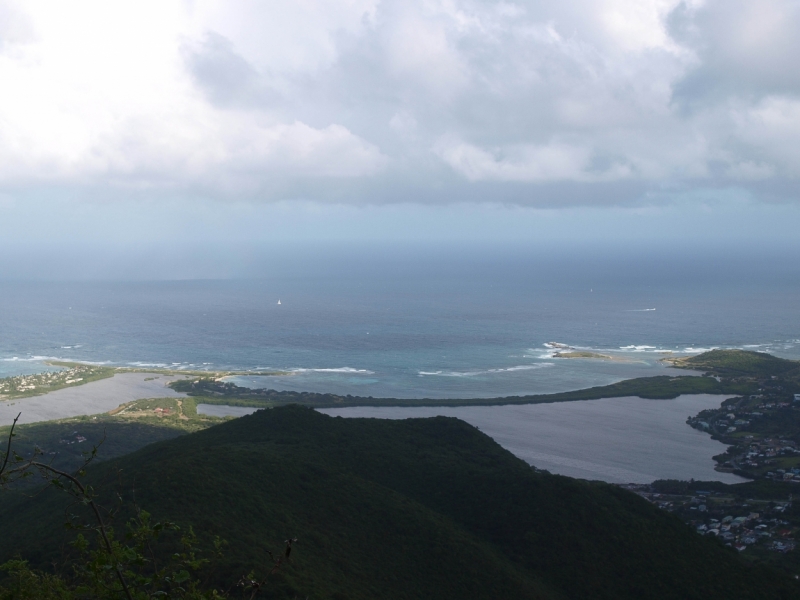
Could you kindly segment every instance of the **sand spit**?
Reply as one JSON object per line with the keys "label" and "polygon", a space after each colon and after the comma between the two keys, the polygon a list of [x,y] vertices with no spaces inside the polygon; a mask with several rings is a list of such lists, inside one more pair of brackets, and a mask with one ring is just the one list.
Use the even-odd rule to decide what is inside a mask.
{"label": "sand spit", "polygon": [[17,414],[22,413],[19,423],[31,423],[106,412],[115,409],[121,404],[144,398],[167,397],[184,397],[185,394],[176,392],[166,386],[167,383],[182,378],[182,376],[162,375],[147,373],[121,373],[108,378],[75,387],[65,388],[39,396],[0,402],[0,426],[10,425]]}

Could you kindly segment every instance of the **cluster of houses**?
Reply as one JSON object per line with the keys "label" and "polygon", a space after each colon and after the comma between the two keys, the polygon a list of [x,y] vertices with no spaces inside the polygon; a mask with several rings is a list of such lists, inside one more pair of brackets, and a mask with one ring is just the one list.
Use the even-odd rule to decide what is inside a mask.
{"label": "cluster of houses", "polygon": [[716,536],[728,544],[741,551],[760,542],[769,549],[784,552],[794,549],[795,543],[793,536],[795,531],[789,522],[780,518],[762,519],[758,512],[752,512],[745,516],[734,517],[730,514],[721,519],[709,518],[707,522],[701,522],[696,525],[697,532],[704,535],[712,535]]}
{"label": "cluster of houses", "polygon": [[651,485],[623,485],[664,510],[675,513],[694,528],[701,535],[715,536],[727,545],[741,551],[749,547],[760,547],[770,551],[787,552],[794,549],[796,545],[795,537],[800,531],[785,513],[792,503],[786,500],[763,501],[749,500],[745,502],[737,501],[722,493],[703,491],[688,491],[684,494],[667,494],[654,491]]}
{"label": "cluster of houses", "polygon": [[63,439],[59,440],[59,443],[64,444],[70,445],[76,443],[84,443],[88,439],[81,435],[75,430],[71,435],[75,438],[71,440],[69,439]]}
{"label": "cluster of houses", "polygon": [[[733,444],[717,469],[723,471],[738,472],[749,477],[788,481],[800,483],[800,461],[791,457],[800,458],[800,449],[795,441],[787,438],[792,434],[790,418],[787,422],[784,413],[787,409],[794,413],[800,405],[800,393],[789,398],[797,398],[798,403],[772,398],[764,394],[760,394],[741,399],[736,409],[729,406],[714,410],[707,410],[686,420],[692,427],[718,436],[724,443]],[[776,418],[782,423],[786,423],[788,428],[784,434],[771,434],[763,437],[759,430],[771,430]],[[771,419],[766,426],[759,426],[760,420],[766,417]]]}
{"label": "cluster of houses", "polygon": [[[758,468],[767,465],[777,464],[776,458],[800,454],[800,450],[794,441],[780,438],[764,438],[756,441],[752,436],[747,436],[745,440],[747,444],[745,449],[738,459],[741,465],[754,468]],[[773,472],[767,472],[766,476],[773,479],[777,472],[783,479],[792,480],[792,475],[800,473],[800,469],[791,469],[790,477],[783,477],[788,471],[783,469],[778,469]]]}
{"label": "cluster of houses", "polygon": [[39,389],[43,389],[74,384],[83,381],[84,377],[90,374],[94,368],[90,366],[77,366],[65,370],[39,373],[37,374],[16,376],[0,379],[0,396],[5,395],[22,394]]}

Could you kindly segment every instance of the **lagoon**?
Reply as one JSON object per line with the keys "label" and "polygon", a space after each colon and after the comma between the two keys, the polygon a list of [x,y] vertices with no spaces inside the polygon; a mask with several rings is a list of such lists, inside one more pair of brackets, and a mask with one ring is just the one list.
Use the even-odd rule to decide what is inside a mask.
{"label": "lagoon", "polygon": [[[725,451],[726,446],[686,424],[686,419],[705,409],[718,408],[725,396],[699,394],[682,396],[671,400],[652,400],[630,397],[542,404],[462,407],[356,407],[318,410],[330,416],[397,419],[442,416],[457,417],[477,427],[515,455],[538,468],[570,477],[616,483],[648,483],[657,479],[708,480],[738,483],[746,480],[732,474],[715,471],[712,457]],[[220,417],[249,415],[257,409],[233,406],[198,404],[197,413]]]}
{"label": "lagoon", "polygon": [[[396,419],[444,416],[459,418],[477,427],[515,455],[538,468],[570,477],[618,483],[648,483],[658,479],[700,480],[738,483],[746,480],[732,474],[715,471],[712,457],[725,451],[726,446],[686,424],[686,418],[706,409],[719,407],[725,396],[698,394],[681,396],[671,400],[652,400],[630,397],[542,404],[462,407],[353,407],[338,409],[318,409],[322,413],[349,418],[383,418]],[[197,413],[220,417],[249,415],[257,409],[244,407],[198,404]]]}
{"label": "lagoon", "polygon": [[117,373],[112,377],[53,391],[37,396],[21,398],[0,402],[0,426],[11,425],[17,415],[20,415],[19,424],[26,424],[107,412],[131,401],[149,398],[183,398],[185,394],[172,390],[167,384],[183,377],[170,375],[155,375],[151,373]]}
{"label": "lagoon", "polygon": [[685,395],[672,400],[649,400],[633,397],[545,404],[461,407],[359,407],[319,410],[332,416],[402,419],[415,417],[450,416],[459,418],[477,427],[515,455],[538,468],[571,477],[617,483],[647,483],[657,479],[708,480],[736,483],[746,480],[734,475],[715,471],[712,457],[725,451],[726,446],[685,423],[687,417],[709,408],[717,408],[725,397],[713,395]]}
{"label": "lagoon", "polygon": [[226,405],[215,405],[199,403],[196,408],[198,414],[209,416],[222,418],[227,417],[239,417],[251,414],[257,411],[257,408]]}

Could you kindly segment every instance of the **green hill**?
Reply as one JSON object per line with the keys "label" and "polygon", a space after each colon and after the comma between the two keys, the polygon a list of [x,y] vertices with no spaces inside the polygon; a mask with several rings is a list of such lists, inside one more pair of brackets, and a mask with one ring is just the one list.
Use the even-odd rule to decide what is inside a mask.
{"label": "green hill", "polygon": [[[135,491],[136,502],[158,517],[193,525],[206,539],[218,533],[230,542],[229,553],[213,574],[217,581],[230,583],[252,568],[264,568],[267,550],[275,550],[286,537],[298,537],[291,565],[275,579],[272,598],[447,598],[636,599],[800,598],[799,584],[785,576],[758,566],[746,566],[735,552],[693,532],[684,523],[631,493],[611,485],[579,481],[536,471],[467,423],[451,418],[413,419],[401,421],[333,418],[296,405],[266,411],[146,447],[129,455],[96,465],[88,479],[107,494],[106,502],[111,503],[114,490]],[[66,499],[55,490],[28,499],[5,495],[0,506],[0,562],[17,553],[42,566],[60,558],[69,535],[60,528]]]}
{"label": "green hill", "polygon": [[707,372],[726,377],[743,377],[795,376],[800,375],[800,362],[776,357],[766,353],[740,350],[714,350],[694,356],[672,361],[675,366]]}

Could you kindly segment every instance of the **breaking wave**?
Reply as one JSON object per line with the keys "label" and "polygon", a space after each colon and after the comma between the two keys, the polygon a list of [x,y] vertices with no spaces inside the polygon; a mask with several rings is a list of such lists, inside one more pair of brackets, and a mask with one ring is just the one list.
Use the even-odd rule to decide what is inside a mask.
{"label": "breaking wave", "polygon": [[457,377],[470,377],[488,374],[495,374],[499,373],[520,371],[527,370],[537,370],[542,368],[551,367],[555,363],[540,363],[532,365],[521,365],[505,368],[501,368],[470,371],[418,371],[419,377],[428,376]]}
{"label": "breaking wave", "polygon": [[368,374],[374,374],[374,372],[366,369],[357,369],[349,367],[342,367],[338,368],[292,368],[287,370],[293,373],[311,372],[330,373]]}

